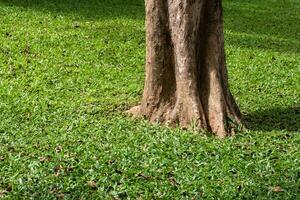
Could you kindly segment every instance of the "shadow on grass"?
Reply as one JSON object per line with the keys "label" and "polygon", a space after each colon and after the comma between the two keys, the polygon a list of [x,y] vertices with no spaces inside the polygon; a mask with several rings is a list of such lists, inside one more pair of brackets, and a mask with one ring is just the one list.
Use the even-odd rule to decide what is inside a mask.
{"label": "shadow on grass", "polygon": [[[279,52],[300,53],[300,25],[299,27],[300,16],[299,12],[300,6],[300,2],[289,0],[288,1],[258,0],[247,1],[243,0],[224,0],[224,11],[226,35],[226,40],[228,45],[233,45],[237,47],[271,50]],[[47,12],[56,15],[65,15],[77,20],[102,20],[119,19],[119,18],[144,20],[144,0],[78,0],[28,0],[24,1],[18,0],[0,0],[0,2],[6,6],[17,6],[26,9],[34,9],[38,11]]]}
{"label": "shadow on grass", "polygon": [[282,130],[294,132],[300,132],[300,106],[293,106],[295,107],[277,108],[273,108],[259,111],[248,114],[245,115],[245,121],[247,128],[251,130],[264,131]]}
{"label": "shadow on grass", "polygon": [[7,6],[14,6],[21,7],[25,9],[33,9],[38,11],[47,12],[55,15],[59,15],[68,16],[78,20],[80,19],[91,20],[105,20],[121,18],[130,19],[144,19],[144,0],[25,0],[0,0],[0,2]]}
{"label": "shadow on grass", "polygon": [[224,12],[226,36],[227,44],[240,47],[256,49],[271,50],[279,52],[300,53],[300,25],[299,27],[300,16],[299,12],[300,8],[300,1],[291,1],[293,0],[284,1],[280,0],[275,2],[270,0],[260,1],[262,0],[253,0],[249,1],[241,0],[237,0],[233,1],[229,0],[224,0]]}
{"label": "shadow on grass", "polygon": [[249,1],[243,0],[237,0],[233,1],[229,0],[224,0],[224,6],[225,24],[227,28],[233,32],[243,33],[255,35],[262,35],[269,36],[286,39],[298,40],[300,37],[299,33],[300,29],[299,23],[300,17],[299,11],[300,7],[300,1],[286,0],[288,1],[278,0],[279,1],[267,0],[263,1],[259,0],[253,0]]}

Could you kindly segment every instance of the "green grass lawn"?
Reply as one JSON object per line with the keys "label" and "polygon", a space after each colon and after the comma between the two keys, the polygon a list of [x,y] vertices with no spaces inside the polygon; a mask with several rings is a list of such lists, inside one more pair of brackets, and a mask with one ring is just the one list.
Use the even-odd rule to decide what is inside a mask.
{"label": "green grass lawn", "polygon": [[0,198],[17,199],[200,199],[298,199],[300,194],[300,72],[300,0],[224,0],[226,48],[231,87],[244,115],[248,130],[224,141],[208,135],[152,125],[145,121],[129,119],[123,112],[139,102],[143,90],[145,46],[144,5],[143,0],[25,0],[0,0]]}

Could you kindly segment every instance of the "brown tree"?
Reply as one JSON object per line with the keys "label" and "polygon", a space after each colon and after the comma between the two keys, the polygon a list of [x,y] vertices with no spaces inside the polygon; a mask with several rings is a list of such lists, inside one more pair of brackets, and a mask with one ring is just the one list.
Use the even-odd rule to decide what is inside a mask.
{"label": "brown tree", "polygon": [[207,129],[211,131],[221,138],[231,134],[227,124],[227,119],[230,118],[241,124],[241,115],[233,97],[229,91],[224,48],[223,20],[221,0],[146,0],[146,28],[147,32],[146,75],[143,97],[140,105],[132,108],[129,112],[136,117],[144,117],[148,119],[152,122],[156,122],[170,124],[178,124],[182,127],[193,125],[201,129]]}

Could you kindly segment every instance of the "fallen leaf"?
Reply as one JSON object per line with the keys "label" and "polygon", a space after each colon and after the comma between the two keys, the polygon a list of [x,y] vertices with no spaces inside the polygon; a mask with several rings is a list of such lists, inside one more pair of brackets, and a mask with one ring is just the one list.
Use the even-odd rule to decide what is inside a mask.
{"label": "fallen leaf", "polygon": [[63,170],[63,167],[60,165],[56,166],[55,165],[54,170],[55,172],[59,172]]}
{"label": "fallen leaf", "polygon": [[79,28],[80,26],[80,22],[77,21],[73,23],[73,27],[75,28]]}
{"label": "fallen leaf", "polygon": [[13,188],[12,189],[12,185],[9,185],[6,189],[7,192],[11,192]]}
{"label": "fallen leaf", "polygon": [[61,176],[60,175],[60,173],[58,172],[54,174],[51,175],[55,177]]}
{"label": "fallen leaf", "polygon": [[65,195],[63,193],[59,193],[55,195],[57,196],[56,197],[59,199],[64,199]]}
{"label": "fallen leaf", "polygon": [[171,177],[168,179],[172,186],[176,186],[180,185],[176,180],[174,177]]}
{"label": "fallen leaf", "polygon": [[149,180],[151,177],[143,173],[139,173],[135,176],[142,178],[146,180]]}
{"label": "fallen leaf", "polygon": [[69,173],[70,173],[74,171],[74,167],[72,166],[69,167],[65,170]]}
{"label": "fallen leaf", "polygon": [[275,192],[283,192],[284,190],[279,186],[277,186],[273,188],[272,191]]}
{"label": "fallen leaf", "polygon": [[58,189],[56,188],[52,188],[52,189],[48,191],[50,192],[48,193],[53,194],[58,192]]}
{"label": "fallen leaf", "polygon": [[58,153],[62,151],[62,146],[59,146],[59,145],[55,147],[55,152]]}
{"label": "fallen leaf", "polygon": [[0,190],[0,198],[4,198],[8,192],[9,191],[4,190]]}
{"label": "fallen leaf", "polygon": [[110,165],[115,163],[115,160],[110,160],[109,159],[108,164],[110,164]]}
{"label": "fallen leaf", "polygon": [[42,163],[51,161],[52,158],[49,156],[45,157],[41,157],[40,160],[39,158],[40,162],[42,162]]}
{"label": "fallen leaf", "polygon": [[95,181],[91,180],[92,181],[87,181],[87,185],[91,187],[92,189],[96,189],[97,187],[97,185]]}
{"label": "fallen leaf", "polygon": [[168,172],[167,174],[168,178],[175,176],[174,175],[174,173],[172,172]]}

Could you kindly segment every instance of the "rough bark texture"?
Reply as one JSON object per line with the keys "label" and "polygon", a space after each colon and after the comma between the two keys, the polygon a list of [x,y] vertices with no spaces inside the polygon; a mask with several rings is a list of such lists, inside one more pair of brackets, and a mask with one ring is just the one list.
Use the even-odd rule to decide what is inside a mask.
{"label": "rough bark texture", "polygon": [[147,36],[146,77],[143,98],[140,105],[132,108],[129,112],[136,117],[144,117],[148,119],[152,122],[156,122],[170,124],[178,124],[182,127],[193,125],[201,129],[208,129],[218,136],[222,138],[230,134],[226,124],[228,116],[241,123],[240,112],[229,90],[226,66],[225,61],[222,8],[221,0],[146,0],[146,24]]}

